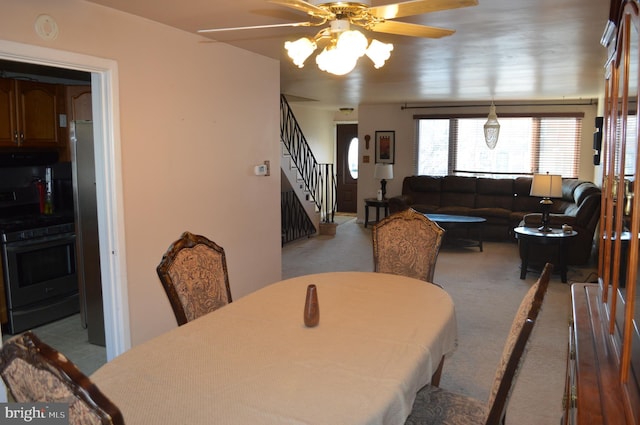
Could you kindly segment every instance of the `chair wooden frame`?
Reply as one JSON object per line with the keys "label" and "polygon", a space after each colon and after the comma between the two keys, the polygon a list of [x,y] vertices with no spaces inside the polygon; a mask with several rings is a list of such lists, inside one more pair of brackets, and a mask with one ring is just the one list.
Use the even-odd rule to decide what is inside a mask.
{"label": "chair wooden frame", "polygon": [[[22,393],[14,387],[15,383],[9,376],[8,368],[18,359],[22,360],[34,368],[55,376],[66,388],[94,414],[98,417],[103,425],[124,425],[123,416],[119,409],[98,389],[96,385],[69,360],[55,349],[43,342],[32,332],[28,331],[12,338],[4,343],[0,352],[0,373],[13,399],[18,403],[35,402],[61,402],[52,397],[48,398],[28,400],[18,396]],[[82,424],[82,418],[69,417],[71,424]],[[39,392],[45,396],[51,396],[49,391]],[[30,382],[24,381],[20,383],[28,386]]]}
{"label": "chair wooden frame", "polygon": [[[487,425],[501,423],[505,423],[506,410],[513,385],[520,369],[520,365],[526,350],[528,342],[533,330],[543,303],[553,269],[553,264],[547,263],[536,283],[537,287],[531,304],[526,313],[526,317],[507,360],[502,376],[497,373],[494,381],[499,383],[492,403],[489,407],[489,412],[486,423]],[[516,317],[512,326],[516,325],[517,317]]]}
{"label": "chair wooden frame", "polygon": [[424,274],[417,271],[413,271],[409,274],[401,273],[428,282],[433,283],[436,263],[439,252],[445,232],[443,228],[420,212],[410,208],[395,213],[388,216],[373,226],[372,232],[374,267],[374,271],[401,274],[396,270],[388,269],[381,266],[381,259],[383,254],[380,248],[381,243],[380,241],[381,235],[386,227],[397,225],[399,223],[406,222],[410,224],[416,224],[426,227],[434,236],[432,250],[418,254],[424,255],[428,268]]}
{"label": "chair wooden frame", "polygon": [[220,257],[221,262],[224,275],[224,281],[227,303],[231,303],[232,299],[229,282],[225,251],[222,247],[204,236],[198,235],[185,231],[178,240],[173,243],[164,254],[161,261],[157,267],[157,273],[169,300],[179,326],[183,325],[189,321],[183,304],[177,291],[170,273],[171,268],[178,254],[184,249],[190,249],[199,245],[203,245],[216,252]]}
{"label": "chair wooden frame", "polygon": [[[497,425],[505,423],[506,412],[509,398],[522,362],[527,345],[543,303],[553,269],[553,265],[547,263],[544,268],[540,277],[524,298],[512,323],[510,336],[507,340],[500,365],[496,371],[488,403],[484,406],[474,399],[429,386],[419,390],[416,402],[420,398],[423,406],[441,414],[448,410],[443,407],[424,405],[425,401],[430,399],[429,392],[447,395],[444,399],[459,400],[457,405],[476,406],[468,410],[476,412],[469,424]],[[414,404],[414,410],[405,424],[416,425],[432,425],[438,422],[422,418],[419,407]],[[480,422],[480,414],[478,410],[482,410],[484,422]],[[462,423],[465,418],[458,418],[458,423]]]}

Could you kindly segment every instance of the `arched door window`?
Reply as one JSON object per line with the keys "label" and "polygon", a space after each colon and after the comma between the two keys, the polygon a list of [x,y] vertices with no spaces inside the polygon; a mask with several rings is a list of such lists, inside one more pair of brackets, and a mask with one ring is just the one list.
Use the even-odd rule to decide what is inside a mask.
{"label": "arched door window", "polygon": [[350,143],[348,150],[348,159],[349,171],[353,179],[358,179],[358,138],[353,138]]}

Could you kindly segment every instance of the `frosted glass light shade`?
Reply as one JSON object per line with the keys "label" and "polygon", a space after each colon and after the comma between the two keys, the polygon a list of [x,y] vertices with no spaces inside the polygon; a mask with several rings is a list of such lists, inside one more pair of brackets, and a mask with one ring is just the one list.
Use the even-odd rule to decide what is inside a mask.
{"label": "frosted glass light shade", "polygon": [[305,37],[304,37],[292,42],[287,41],[284,46],[287,51],[288,55],[292,60],[294,64],[300,68],[304,67],[304,63],[309,56],[316,50],[317,46],[315,42]]}
{"label": "frosted glass light shade", "polygon": [[494,149],[497,143],[499,136],[500,129],[500,125],[497,119],[496,111],[495,106],[492,101],[490,108],[490,110],[487,121],[484,125],[484,131],[485,141],[489,149]]}
{"label": "frosted glass light shade", "polygon": [[296,66],[302,68],[306,60],[318,47],[316,41],[322,42],[329,39],[328,44],[316,58],[316,63],[321,70],[337,75],[344,75],[352,71],[355,67],[359,58],[366,54],[372,61],[376,69],[382,67],[393,49],[393,44],[383,43],[373,39],[370,45],[367,39],[361,32],[354,30],[349,30],[349,21],[345,19],[338,19],[331,22],[331,27],[321,30],[314,39],[304,37],[292,42],[285,42],[284,46],[288,55]]}
{"label": "frosted glass light shade", "polygon": [[346,52],[334,47],[326,47],[321,53],[316,56],[316,62],[320,70],[337,75],[344,75],[352,71],[356,65],[358,57],[351,56]]}
{"label": "frosted glass light shade", "polygon": [[351,31],[346,31],[340,35],[337,42],[336,47],[340,50],[351,56],[362,57],[367,49],[368,42],[365,36],[361,32],[354,30],[349,30]]}

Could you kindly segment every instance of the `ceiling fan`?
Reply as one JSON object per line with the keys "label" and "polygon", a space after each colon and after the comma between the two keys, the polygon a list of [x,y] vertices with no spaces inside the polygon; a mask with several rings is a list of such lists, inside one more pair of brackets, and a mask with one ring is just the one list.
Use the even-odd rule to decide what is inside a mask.
{"label": "ceiling fan", "polygon": [[371,0],[329,2],[322,0],[268,0],[269,2],[307,13],[311,17],[310,21],[266,25],[205,29],[197,31],[201,33],[282,27],[315,27],[329,23],[329,27],[323,28],[312,38],[304,37],[294,42],[286,42],[285,47],[294,64],[302,68],[306,59],[315,51],[319,43],[325,43],[326,47],[315,59],[322,70],[338,75],[344,75],[354,68],[358,58],[366,54],[374,63],[375,68],[381,67],[390,56],[393,45],[374,40],[370,43],[362,33],[350,29],[351,25],[359,26],[369,31],[415,37],[438,38],[451,35],[455,30],[420,25],[404,22],[393,21],[393,19],[433,12],[477,5],[479,0],[412,0],[399,3],[377,6],[371,6]]}

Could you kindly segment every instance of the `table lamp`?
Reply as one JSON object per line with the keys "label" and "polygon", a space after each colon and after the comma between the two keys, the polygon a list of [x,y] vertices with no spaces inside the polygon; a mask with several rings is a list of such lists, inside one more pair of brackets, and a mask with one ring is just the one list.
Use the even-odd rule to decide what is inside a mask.
{"label": "table lamp", "polygon": [[544,232],[551,232],[551,228],[549,224],[550,212],[553,201],[549,198],[558,198],[562,196],[562,179],[561,175],[551,175],[547,172],[546,174],[534,174],[531,187],[530,195],[535,196],[542,197],[540,203],[542,211],[542,226],[538,228],[539,231]]}
{"label": "table lamp", "polygon": [[375,166],[374,176],[376,179],[380,179],[382,198],[386,200],[386,179],[393,179],[393,165],[391,164],[377,163]]}

